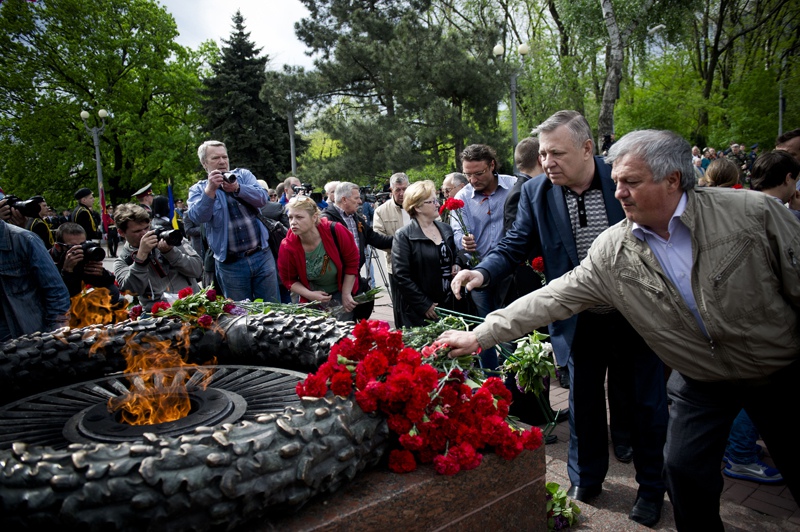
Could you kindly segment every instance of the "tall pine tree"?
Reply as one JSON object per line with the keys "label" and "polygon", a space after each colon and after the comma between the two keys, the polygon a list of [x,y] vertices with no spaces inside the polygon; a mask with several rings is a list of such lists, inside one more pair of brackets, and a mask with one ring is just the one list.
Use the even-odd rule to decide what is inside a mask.
{"label": "tall pine tree", "polygon": [[239,11],[232,17],[234,28],[229,39],[223,41],[222,55],[220,61],[212,65],[213,76],[204,80],[202,112],[206,119],[205,131],[208,139],[220,140],[226,144],[232,168],[239,167],[249,169],[259,178],[274,186],[280,178],[278,174],[286,174],[291,169],[290,156],[290,143],[285,119],[274,112],[268,102],[263,101],[258,97],[266,78],[266,68],[268,56],[259,57],[260,50],[250,39],[250,33],[245,31],[244,19]]}

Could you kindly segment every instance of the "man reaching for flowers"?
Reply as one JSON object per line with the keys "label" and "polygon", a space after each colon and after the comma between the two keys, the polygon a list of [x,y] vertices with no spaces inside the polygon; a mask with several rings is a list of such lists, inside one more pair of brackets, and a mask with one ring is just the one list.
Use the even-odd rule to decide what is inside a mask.
{"label": "man reaching for flowers", "polygon": [[[664,454],[664,474],[678,530],[724,531],[719,509],[723,480],[720,466],[731,425],[742,407],[755,424],[796,502],[800,502],[800,456],[797,452],[795,428],[780,405],[800,405],[800,335],[800,223],[789,210],[766,195],[711,187],[696,188],[690,145],[671,131],[644,130],[627,134],[611,148],[605,162],[613,164],[611,176],[627,219],[601,233],[580,265],[536,291],[487,316],[486,321],[471,332],[446,331],[438,339],[452,347],[451,357],[518,338],[537,328],[603,303],[617,308],[672,371],[666,390],[672,402]],[[480,283],[477,279],[467,284],[469,290]]]}

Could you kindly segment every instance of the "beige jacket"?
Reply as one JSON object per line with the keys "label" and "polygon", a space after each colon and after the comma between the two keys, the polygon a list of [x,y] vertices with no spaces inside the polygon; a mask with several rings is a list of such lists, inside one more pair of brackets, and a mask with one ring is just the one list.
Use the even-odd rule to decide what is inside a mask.
{"label": "beige jacket", "polygon": [[693,256],[692,285],[699,312],[710,338],[705,336],[677,290],[665,274],[648,245],[631,234],[631,223],[625,220],[608,229],[598,237],[586,258],[577,268],[507,307],[490,314],[475,331],[482,347],[487,348],[501,342],[516,339],[555,320],[563,319],[598,304],[614,305],[621,312],[667,365],[688,377],[703,381],[762,379],[800,358],[800,222],[784,207],[762,193],[720,188],[702,188],[689,191],[686,209],[680,219],[691,231]]}
{"label": "beige jacket", "polygon": [[[375,209],[373,217],[373,230],[381,234],[393,237],[397,230],[403,227],[403,211],[402,207],[397,205],[391,197]],[[387,269],[388,274],[392,274],[392,261],[391,248],[383,250],[386,255]]]}

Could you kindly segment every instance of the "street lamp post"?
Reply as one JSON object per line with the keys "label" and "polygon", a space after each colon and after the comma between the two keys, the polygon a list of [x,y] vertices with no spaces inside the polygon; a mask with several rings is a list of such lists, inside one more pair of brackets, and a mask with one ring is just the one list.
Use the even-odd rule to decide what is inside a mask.
{"label": "street lamp post", "polygon": [[[510,79],[510,98],[512,125],[512,158],[518,142],[517,111],[516,99],[518,70],[514,69],[511,74]],[[524,43],[518,46],[517,51],[523,59],[529,52],[529,46]],[[505,50],[500,43],[493,48],[493,55],[499,59],[503,54]],[[516,172],[516,166],[514,162],[513,171]]]}
{"label": "street lamp post", "polygon": [[98,186],[98,193],[101,204],[101,216],[104,232],[108,231],[106,215],[106,206],[103,183],[102,167],[101,162],[99,136],[104,132],[105,126],[105,119],[109,113],[104,109],[100,109],[97,113],[101,120],[101,127],[89,127],[87,121],[90,116],[90,112],[83,110],[80,114],[81,118],[87,131],[92,135],[96,154],[96,162]]}

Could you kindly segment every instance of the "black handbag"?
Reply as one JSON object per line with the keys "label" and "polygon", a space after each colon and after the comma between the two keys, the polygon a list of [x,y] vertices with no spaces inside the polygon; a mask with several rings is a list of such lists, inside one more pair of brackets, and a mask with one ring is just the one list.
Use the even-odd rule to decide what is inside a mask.
{"label": "black handbag", "polygon": [[249,210],[255,213],[256,216],[268,230],[268,243],[273,256],[277,264],[279,251],[281,243],[288,233],[288,229],[283,224],[264,215],[256,208],[238,197],[234,196],[235,199]]}
{"label": "black handbag", "polygon": [[276,261],[277,261],[281,243],[288,233],[287,228],[281,223],[265,216],[260,213],[259,212],[258,217],[268,230],[268,240],[270,249]]}

